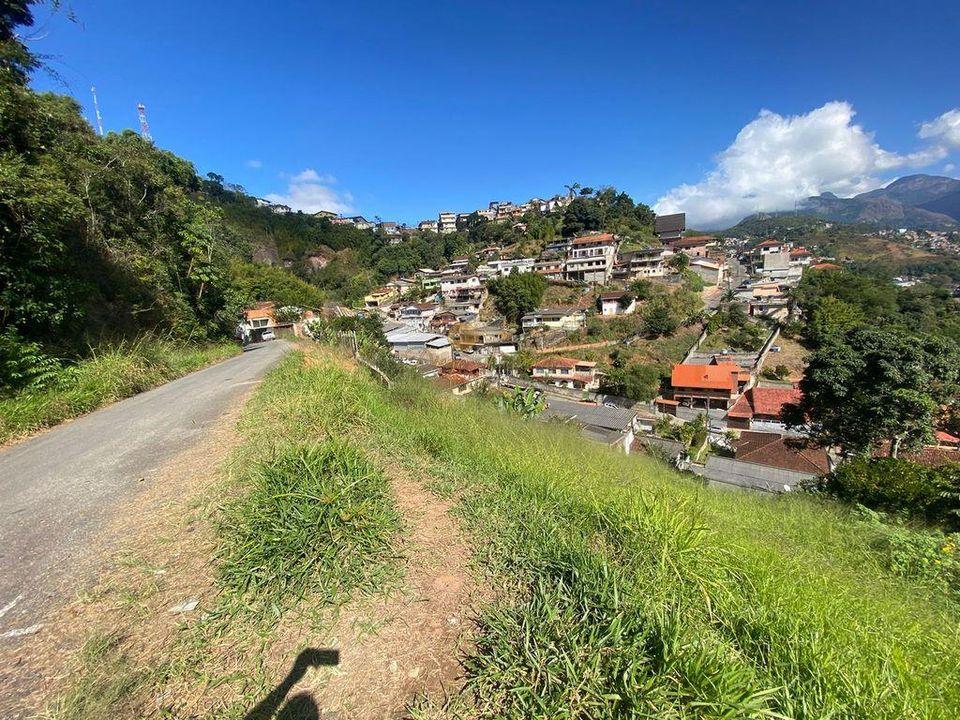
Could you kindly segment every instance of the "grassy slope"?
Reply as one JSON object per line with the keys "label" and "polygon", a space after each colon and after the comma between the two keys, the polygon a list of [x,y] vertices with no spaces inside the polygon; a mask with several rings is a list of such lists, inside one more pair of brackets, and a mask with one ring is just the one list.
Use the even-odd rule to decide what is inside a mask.
{"label": "grassy slope", "polygon": [[278,394],[272,412],[292,417],[300,425],[362,437],[403,462],[419,467],[455,496],[478,541],[478,557],[509,591],[481,618],[477,648],[469,661],[470,681],[480,713],[487,716],[702,717],[785,716],[792,717],[953,718],[960,709],[960,659],[956,608],[946,598],[885,572],[867,531],[839,510],[802,497],[768,498],[708,490],[649,459],[620,456],[584,442],[563,428],[526,423],[501,415],[485,404],[441,397],[418,381],[387,391],[334,365],[305,367],[292,355],[275,374],[291,392]]}
{"label": "grassy slope", "polygon": [[10,398],[0,399],[0,443],[58,423],[151,388],[238,353],[240,349],[236,343],[221,343],[198,346],[151,339],[141,340],[100,352],[63,372],[54,385],[41,391],[25,392]]}

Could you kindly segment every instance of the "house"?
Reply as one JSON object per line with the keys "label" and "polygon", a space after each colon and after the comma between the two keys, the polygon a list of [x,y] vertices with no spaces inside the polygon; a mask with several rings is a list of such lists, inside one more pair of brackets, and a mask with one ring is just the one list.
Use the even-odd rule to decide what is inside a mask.
{"label": "house", "polygon": [[513,340],[513,331],[502,327],[472,322],[460,322],[450,327],[449,336],[457,350],[463,352],[483,354],[508,354],[516,351],[515,344]]}
{"label": "house", "polygon": [[436,384],[456,395],[462,395],[467,394],[473,389],[485,381],[487,373],[487,368],[484,364],[465,359],[455,359],[439,367]]}
{"label": "house", "polygon": [[566,280],[595,284],[604,284],[610,279],[611,273],[617,250],[617,242],[614,235],[610,233],[601,233],[574,238],[571,242],[566,261],[564,276]]}
{"label": "house", "polygon": [[419,330],[423,331],[429,326],[438,309],[437,305],[433,303],[419,303],[404,306],[400,309],[399,320],[408,325],[415,327]]}
{"label": "house", "polygon": [[478,268],[478,272],[488,276],[503,277],[512,274],[518,274],[530,272],[534,271],[535,261],[533,258],[516,258],[514,259],[503,259],[489,260]]}
{"label": "house", "polygon": [[633,444],[638,427],[638,414],[630,409],[608,407],[591,403],[579,402],[550,397],[547,406],[537,419],[548,420],[557,419],[577,425],[583,437],[617,448],[628,454]]}
{"label": "house", "polygon": [[801,391],[796,388],[752,387],[741,395],[727,413],[727,426],[732,429],[782,433],[786,433],[787,429],[781,416],[785,405],[798,403],[802,397]]}
{"label": "house", "polygon": [[545,251],[540,256],[534,264],[533,271],[549,280],[562,280],[565,274],[566,262],[565,254],[558,251]]}
{"label": "house", "polygon": [[681,237],[670,241],[669,246],[674,253],[682,252],[692,258],[706,258],[708,254],[708,248],[716,246],[716,238],[712,236],[703,235],[701,236]]}
{"label": "house", "polygon": [[627,280],[638,278],[661,277],[667,275],[667,266],[666,261],[674,254],[672,250],[659,247],[654,248],[645,248],[621,253],[613,270],[612,278]]}
{"label": "house", "polygon": [[439,233],[443,234],[447,234],[455,232],[457,228],[457,214],[453,212],[440,212],[438,216],[437,228]]}
{"label": "house", "polygon": [[393,221],[384,221],[379,223],[378,228],[384,235],[392,237],[400,234],[400,230],[397,222]]}
{"label": "house", "polygon": [[354,216],[349,218],[354,226],[358,229],[362,230],[371,229],[375,227],[374,223],[365,219],[363,216]]}
{"label": "house", "polygon": [[597,300],[599,312],[603,316],[611,316],[632,314],[636,309],[636,298],[632,293],[624,291],[600,293]]}
{"label": "house", "polygon": [[404,297],[414,291],[418,284],[416,280],[408,278],[397,278],[399,279],[387,284],[396,288],[401,298]]}
{"label": "house", "polygon": [[416,272],[414,276],[424,290],[428,292],[438,291],[443,275],[442,271],[428,268],[421,268]]}
{"label": "house", "polygon": [[434,333],[418,331],[408,327],[402,327],[385,332],[386,340],[392,352],[402,358],[438,365],[447,364],[452,358],[452,346],[447,337]]}
{"label": "house", "polygon": [[428,326],[429,330],[436,332],[446,333],[451,326],[461,321],[460,315],[450,309],[445,309],[436,313],[431,319]]}
{"label": "house", "polygon": [[685,364],[674,364],[671,375],[671,392],[674,403],[687,407],[710,409],[729,409],[751,380],[751,374],[734,363],[714,361],[707,365]]}
{"label": "house", "polygon": [[442,277],[440,281],[440,291],[446,296],[453,295],[463,290],[478,290],[482,288],[482,284],[478,275],[464,275],[456,274]]}
{"label": "house", "polygon": [[802,473],[812,478],[830,472],[830,461],[825,449],[804,438],[786,437],[776,433],[744,431],[734,443],[735,459],[739,461]]}
{"label": "house", "polygon": [[273,328],[277,325],[275,314],[276,306],[274,302],[261,302],[243,311],[243,319],[237,329],[244,342],[256,342],[260,340],[263,332],[268,329]]}
{"label": "house", "polygon": [[693,257],[689,264],[689,270],[701,278],[706,285],[711,286],[718,286],[725,280],[727,268],[726,264],[722,261],[717,261],[702,257]]}
{"label": "house", "polygon": [[438,232],[438,225],[436,221],[430,220],[423,220],[417,224],[417,229],[422,232],[430,231],[431,232]]}
{"label": "house", "polygon": [[789,251],[790,264],[796,266],[808,266],[812,263],[813,256],[811,252],[805,248],[799,246],[798,248],[794,248]]}
{"label": "house", "polygon": [[680,238],[686,230],[685,221],[685,213],[679,213],[675,214],[658,216],[655,219],[655,233],[660,240],[664,243]]}
{"label": "house", "polygon": [[568,330],[574,330],[584,327],[586,320],[585,310],[577,306],[561,306],[538,309],[521,317],[521,329],[525,332],[541,327]]}
{"label": "house", "polygon": [[599,378],[595,362],[563,357],[550,357],[538,360],[532,366],[531,374],[534,379],[557,387],[584,390],[595,390],[599,388]]}
{"label": "house", "polygon": [[320,210],[312,214],[314,217],[322,219],[332,220],[338,217],[337,213],[330,211],[324,210]]}
{"label": "house", "polygon": [[364,307],[368,309],[379,309],[392,303],[400,296],[396,288],[392,286],[383,286],[374,289],[369,294],[364,297]]}

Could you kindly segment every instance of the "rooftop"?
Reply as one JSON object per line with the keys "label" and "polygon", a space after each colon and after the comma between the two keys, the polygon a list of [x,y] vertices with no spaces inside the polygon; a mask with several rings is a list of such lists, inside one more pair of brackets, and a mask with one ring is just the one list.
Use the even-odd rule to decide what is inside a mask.
{"label": "rooftop", "polygon": [[829,460],[825,450],[804,439],[783,437],[775,433],[768,433],[745,431],[735,443],[735,456],[737,460],[799,472],[813,473],[818,475],[829,472]]}
{"label": "rooftop", "polygon": [[779,417],[784,405],[797,403],[802,397],[801,390],[794,388],[777,388],[755,387],[743,394],[728,412],[728,416],[732,417],[751,418],[754,414]]}
{"label": "rooftop", "polygon": [[673,367],[671,378],[671,383],[674,388],[691,388],[725,390],[736,391],[738,378],[742,370],[739,366],[733,363],[721,363],[706,365],[678,364]]}
{"label": "rooftop", "polygon": [[609,430],[622,431],[630,427],[636,415],[634,411],[622,408],[611,408],[595,404],[564,400],[550,397],[548,402],[548,406],[541,415],[548,418],[553,417],[571,419],[582,424]]}
{"label": "rooftop", "polygon": [[655,233],[679,232],[685,230],[685,213],[679,213],[670,215],[658,216],[655,219]]}
{"label": "rooftop", "polygon": [[598,243],[611,243],[615,241],[613,233],[598,233],[600,234],[581,236],[575,237],[571,242],[572,245],[580,245]]}
{"label": "rooftop", "polygon": [[572,369],[576,367],[596,367],[597,363],[593,362],[566,357],[551,357],[538,360],[531,366],[534,368],[541,368],[545,369],[558,368]]}

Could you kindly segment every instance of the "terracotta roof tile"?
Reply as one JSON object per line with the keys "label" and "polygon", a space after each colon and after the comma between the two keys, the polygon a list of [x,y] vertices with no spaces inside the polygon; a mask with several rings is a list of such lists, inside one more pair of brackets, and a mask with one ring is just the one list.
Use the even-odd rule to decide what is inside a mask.
{"label": "terracotta roof tile", "polygon": [[733,363],[719,363],[714,365],[700,365],[678,364],[673,367],[671,378],[671,383],[674,388],[692,388],[726,390],[735,391],[737,387],[737,380],[742,370],[739,366]]}
{"label": "terracotta roof tile", "polygon": [[825,450],[802,438],[787,438],[774,433],[768,433],[745,431],[735,443],[735,459],[742,461],[789,470],[818,474],[829,472],[829,460]]}

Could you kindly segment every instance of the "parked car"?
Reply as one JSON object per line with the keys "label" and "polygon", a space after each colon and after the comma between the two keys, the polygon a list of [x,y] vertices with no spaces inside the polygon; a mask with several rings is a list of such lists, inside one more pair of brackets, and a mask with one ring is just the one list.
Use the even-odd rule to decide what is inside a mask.
{"label": "parked car", "polygon": [[271,330],[265,330],[260,338],[264,341],[268,341],[275,340],[275,333]]}

